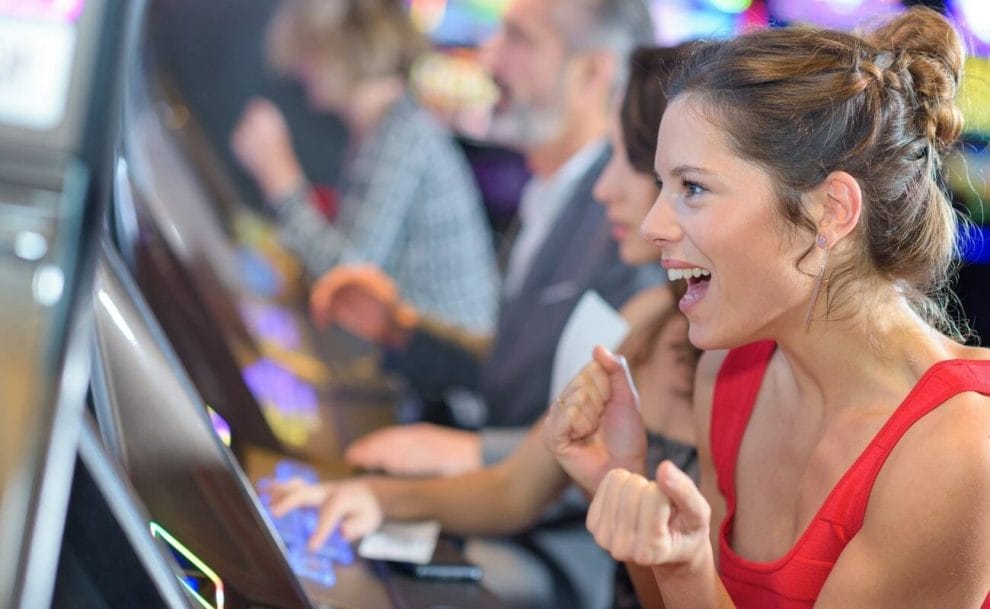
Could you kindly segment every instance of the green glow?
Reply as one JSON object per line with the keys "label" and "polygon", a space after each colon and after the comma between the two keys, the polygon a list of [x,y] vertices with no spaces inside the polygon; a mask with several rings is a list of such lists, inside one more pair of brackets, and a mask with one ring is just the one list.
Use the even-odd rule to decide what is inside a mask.
{"label": "green glow", "polygon": [[205,609],[224,609],[225,600],[223,586],[223,582],[217,574],[197,556],[157,523],[151,521],[150,528],[152,536],[161,538],[203,573],[213,584],[216,591],[215,598],[216,604],[212,605],[204,599],[184,581],[180,578],[180,582],[195,598]]}
{"label": "green glow", "polygon": [[741,13],[750,8],[753,0],[710,0],[712,6],[719,10],[730,13]]}

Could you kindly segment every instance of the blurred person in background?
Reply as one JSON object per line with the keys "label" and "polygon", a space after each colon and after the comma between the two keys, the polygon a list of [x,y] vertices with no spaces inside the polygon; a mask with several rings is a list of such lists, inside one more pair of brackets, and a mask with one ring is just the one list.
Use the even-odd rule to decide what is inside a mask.
{"label": "blurred person in background", "polygon": [[[623,305],[622,314],[632,328],[618,352],[626,358],[641,399],[640,407],[615,414],[639,434],[637,441],[625,443],[620,456],[601,449],[609,444],[609,438],[600,433],[580,458],[567,460],[568,470],[562,469],[544,444],[545,433],[555,445],[569,447],[569,438],[554,438],[555,432],[568,429],[558,420],[540,421],[530,428],[524,440],[504,461],[461,475],[427,479],[375,476],[313,484],[297,480],[273,488],[275,514],[310,505],[320,509],[320,523],[310,543],[318,547],[337,525],[347,539],[356,539],[378,528],[383,519],[438,519],[446,532],[464,536],[517,535],[537,522],[543,509],[564,491],[571,478],[591,495],[609,469],[620,465],[640,471],[653,471],[662,460],[670,460],[684,471],[696,472],[697,466],[691,396],[695,367],[700,353],[687,342],[687,322],[675,304],[686,286],[682,281],[644,289]],[[632,266],[658,262],[659,250],[640,235],[639,226],[657,196],[653,166],[659,123],[666,105],[664,88],[678,49],[641,48],[632,55],[627,93],[609,131],[613,154],[595,185],[594,194],[603,204],[623,261]],[[590,406],[602,404],[602,395],[594,388],[607,386],[609,376],[627,374],[616,358],[602,349],[562,393],[570,400],[580,393]],[[639,606],[625,569],[618,569],[612,609],[631,609]],[[542,607],[571,606],[558,596],[530,605]],[[486,579],[505,575],[501,573],[486,573]],[[641,569],[633,575],[653,575]]]}
{"label": "blurred person in background", "polygon": [[335,269],[314,286],[310,305],[317,323],[336,323],[389,349],[390,364],[404,372],[422,397],[442,400],[461,388],[480,392],[480,433],[424,424],[387,428],[355,442],[347,453],[353,465],[403,474],[456,473],[497,461],[509,453],[544,410],[549,397],[555,347],[569,315],[583,294],[592,289],[617,308],[641,288],[664,280],[656,267],[631,267],[621,262],[601,206],[596,203],[592,188],[610,158],[607,134],[612,106],[623,90],[628,75],[628,55],[635,46],[653,43],[652,17],[642,0],[512,0],[499,28],[482,50],[482,57],[500,91],[492,122],[492,138],[524,153],[533,176],[523,192],[516,234],[509,249],[497,327],[490,339],[451,331],[422,311],[385,275],[367,267]]}
{"label": "blurred person in background", "polygon": [[[523,153],[532,175],[520,202],[519,225],[505,253],[506,271],[497,325],[491,337],[481,337],[452,330],[416,307],[385,275],[372,269],[337,267],[314,286],[310,305],[317,322],[336,323],[387,348],[389,365],[404,373],[422,400],[448,403],[459,428],[423,423],[391,427],[358,439],[345,455],[355,467],[405,474],[450,474],[477,469],[505,458],[520,442],[548,404],[555,350],[564,326],[581,297],[591,289],[616,308],[645,287],[664,281],[656,265],[634,268],[621,262],[602,207],[594,199],[592,188],[610,158],[607,135],[612,109],[626,83],[628,57],[634,47],[653,43],[654,34],[649,9],[642,0],[510,0],[498,30],[481,51],[482,60],[501,93],[493,113],[492,138]],[[471,539],[465,553],[489,573],[488,583],[499,596],[520,607],[541,605],[541,589],[572,591],[564,606],[585,609],[602,608],[610,602],[611,559],[594,544],[582,525],[587,501],[580,493],[572,493],[543,517],[539,526],[515,540]],[[540,589],[534,581],[551,581]]]}
{"label": "blurred person in background", "polygon": [[338,209],[331,211],[332,221],[313,204],[313,190],[303,173],[284,117],[273,103],[261,98],[249,101],[231,137],[231,147],[277,214],[282,242],[301,258],[308,272],[316,278],[340,263],[366,263],[383,270],[417,309],[450,325],[475,333],[490,333],[496,318],[498,279],[491,234],[472,173],[450,135],[410,95],[405,78],[412,64],[429,44],[414,27],[401,0],[283,0],[269,24],[267,49],[270,62],[279,72],[300,81],[314,110],[338,114],[348,127],[351,142]]}

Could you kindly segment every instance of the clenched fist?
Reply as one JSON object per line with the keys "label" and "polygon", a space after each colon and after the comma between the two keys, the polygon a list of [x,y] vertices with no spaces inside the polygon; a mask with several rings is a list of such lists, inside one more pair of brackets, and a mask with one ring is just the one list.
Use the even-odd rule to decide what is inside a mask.
{"label": "clenched fist", "polygon": [[566,386],[561,395],[551,406],[544,425],[544,443],[570,477],[590,494],[594,493],[600,481],[610,469],[619,467],[638,472],[644,472],[647,445],[645,428],[639,410],[639,399],[624,358],[615,356],[602,346],[597,346],[593,353],[593,360]]}
{"label": "clenched fist", "polygon": [[617,560],[631,562],[644,566],[691,564],[710,555],[709,533],[711,513],[709,505],[691,479],[669,461],[664,461],[657,469],[655,482],[623,469],[611,470],[599,486],[587,514],[586,525],[598,544]]}

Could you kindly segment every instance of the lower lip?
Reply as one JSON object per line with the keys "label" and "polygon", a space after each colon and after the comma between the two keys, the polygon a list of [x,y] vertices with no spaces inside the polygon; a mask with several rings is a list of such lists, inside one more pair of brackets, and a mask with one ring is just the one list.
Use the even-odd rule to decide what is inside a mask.
{"label": "lower lip", "polygon": [[681,311],[686,314],[691,310],[697,306],[706,294],[709,288],[711,281],[706,281],[689,283],[687,291],[681,298],[678,304]]}
{"label": "lower lip", "polygon": [[627,227],[617,224],[613,224],[611,230],[612,237],[617,241],[621,241],[628,235],[629,231]]}

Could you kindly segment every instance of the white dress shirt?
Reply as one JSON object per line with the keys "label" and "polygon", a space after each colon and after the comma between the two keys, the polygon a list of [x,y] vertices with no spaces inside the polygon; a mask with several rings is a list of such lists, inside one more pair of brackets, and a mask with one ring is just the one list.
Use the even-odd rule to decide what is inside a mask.
{"label": "white dress shirt", "polygon": [[596,140],[581,149],[552,175],[544,179],[533,177],[524,187],[519,206],[520,231],[511,249],[503,285],[503,296],[507,298],[515,295],[522,286],[535,257],[543,243],[551,232],[560,214],[571,198],[581,178],[599,156],[607,143],[603,140]]}

